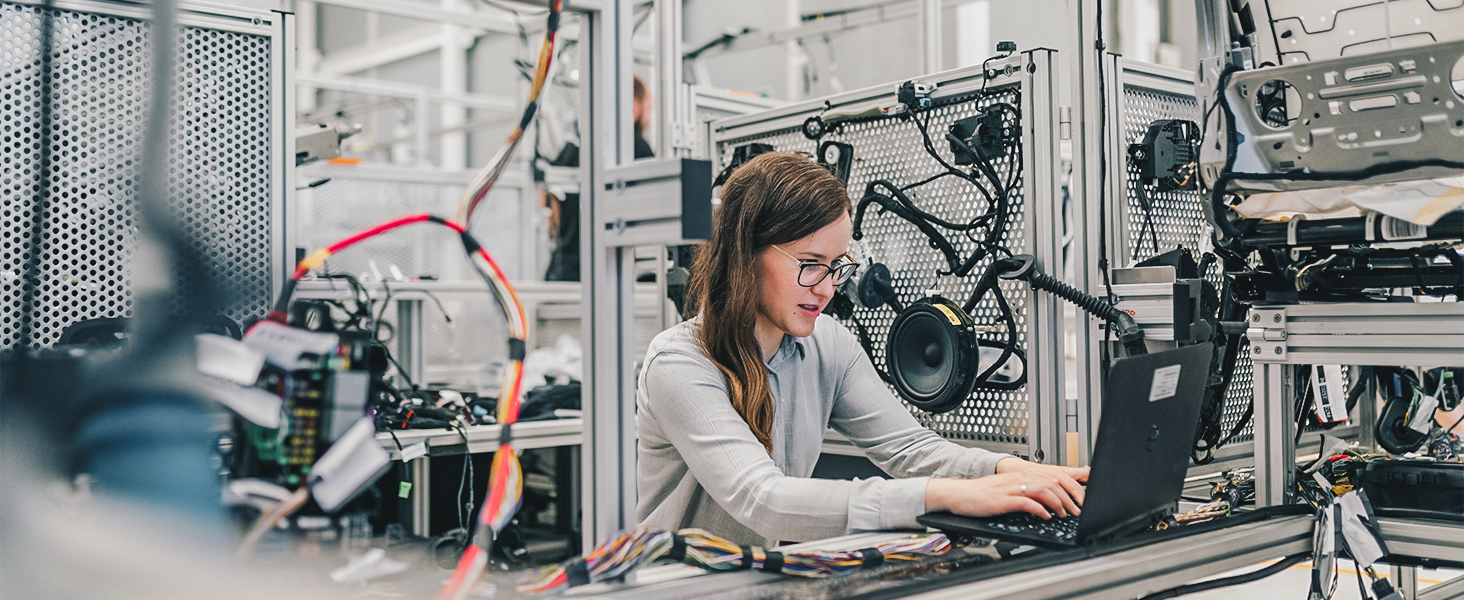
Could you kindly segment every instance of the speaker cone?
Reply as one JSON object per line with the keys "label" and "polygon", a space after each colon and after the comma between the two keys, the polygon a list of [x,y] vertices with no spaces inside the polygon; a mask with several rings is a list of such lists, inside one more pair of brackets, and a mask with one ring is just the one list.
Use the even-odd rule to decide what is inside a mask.
{"label": "speaker cone", "polygon": [[932,413],[943,413],[957,408],[970,394],[976,378],[978,365],[977,339],[971,319],[960,307],[945,299],[936,297],[921,300],[903,310],[895,319],[890,331],[886,352],[888,367],[898,393],[917,408]]}

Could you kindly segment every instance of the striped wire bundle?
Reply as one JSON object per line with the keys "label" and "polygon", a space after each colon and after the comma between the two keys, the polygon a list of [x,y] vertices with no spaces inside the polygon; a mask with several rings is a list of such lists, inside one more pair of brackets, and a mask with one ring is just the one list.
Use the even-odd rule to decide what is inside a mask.
{"label": "striped wire bundle", "polygon": [[497,404],[497,420],[501,428],[499,449],[494,456],[489,481],[488,498],[479,515],[478,526],[453,575],[438,597],[442,599],[464,597],[480,581],[487,566],[489,553],[494,539],[510,521],[522,502],[523,471],[512,444],[512,425],[517,422],[522,394],[523,360],[526,354],[527,314],[513,287],[499,266],[462,224],[427,214],[413,214],[387,221],[318,250],[302,261],[283,289],[276,307],[269,315],[270,320],[286,324],[290,299],[300,279],[312,270],[321,268],[329,257],[356,244],[405,226],[417,223],[434,223],[451,229],[458,234],[471,264],[488,286],[508,327],[509,362],[505,372]]}
{"label": "striped wire bundle", "polygon": [[456,218],[459,223],[470,225],[473,214],[501,175],[529,126],[533,121],[538,109],[540,97],[547,81],[565,0],[551,0],[547,28],[534,74],[531,81],[529,94],[521,120],[488,162],[476,175],[462,196]]}
{"label": "striped wire bundle", "polygon": [[685,529],[675,532],[646,527],[620,533],[583,557],[538,571],[517,585],[518,592],[529,594],[554,594],[582,585],[615,579],[664,557],[715,572],[753,569],[808,578],[822,578],[878,566],[891,561],[914,561],[945,552],[952,546],[943,534],[926,534],[914,535],[866,549],[843,551],[780,552],[755,546],[742,546],[699,529]]}
{"label": "striped wire bundle", "polygon": [[472,265],[488,285],[508,326],[509,363],[505,371],[497,405],[497,421],[501,427],[498,450],[493,459],[487,500],[479,514],[478,525],[452,576],[437,596],[438,600],[462,600],[475,588],[485,574],[493,541],[510,521],[522,502],[523,471],[512,444],[512,425],[518,421],[522,392],[523,360],[526,354],[527,320],[526,313],[507,277],[492,258],[468,231],[472,216],[499,178],[537,112],[539,99],[547,81],[565,0],[551,0],[548,25],[523,115],[516,128],[464,191],[456,222],[425,214],[409,215],[380,224],[317,251],[302,261],[282,292],[279,302],[268,318],[286,323],[290,297],[301,278],[310,271],[321,267],[329,256],[359,242],[412,223],[429,222],[445,226],[458,232]]}

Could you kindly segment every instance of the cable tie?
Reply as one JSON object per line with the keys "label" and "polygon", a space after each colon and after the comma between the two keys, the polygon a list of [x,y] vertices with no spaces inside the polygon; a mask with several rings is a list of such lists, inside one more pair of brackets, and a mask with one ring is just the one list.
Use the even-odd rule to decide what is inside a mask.
{"label": "cable tie", "polygon": [[503,423],[501,426],[498,438],[498,443],[500,447],[505,446],[510,444],[512,440],[512,423]]}
{"label": "cable tie", "polygon": [[778,573],[782,573],[784,565],[784,554],[780,552],[770,551],[766,551],[764,561],[760,568],[763,572]]}
{"label": "cable tie", "polygon": [[754,565],[753,547],[744,545],[745,546],[740,546],[742,553],[742,561],[739,569],[744,570],[749,569]]}
{"label": "cable tie", "polygon": [[459,233],[462,242],[468,254],[475,254],[483,248],[472,235],[466,230],[466,226],[464,225],[464,230]]}
{"label": "cable tie", "polygon": [[516,361],[523,362],[526,356],[526,341],[516,338],[510,338],[508,343],[509,347],[509,360]]}
{"label": "cable tie", "polygon": [[566,563],[564,567],[567,581],[567,587],[574,587],[586,585],[590,583],[590,577],[586,561],[583,557],[578,557]]}
{"label": "cable tie", "polygon": [[685,537],[676,533],[672,533],[672,545],[670,550],[666,555],[674,561],[680,562],[685,559],[687,546]]}
{"label": "cable tie", "polygon": [[883,564],[885,559],[884,555],[876,548],[868,548],[855,551],[861,556],[862,562],[862,568],[872,568],[877,567]]}

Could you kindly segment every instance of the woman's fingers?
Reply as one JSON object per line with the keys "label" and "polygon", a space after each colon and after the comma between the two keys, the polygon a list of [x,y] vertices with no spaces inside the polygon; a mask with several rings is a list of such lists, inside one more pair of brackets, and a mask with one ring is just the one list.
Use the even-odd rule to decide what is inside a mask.
{"label": "woman's fingers", "polygon": [[1043,504],[1054,516],[1065,517],[1070,514],[1067,510],[1062,496],[1066,496],[1053,488],[1044,488],[1034,492],[1029,488],[1029,496]]}
{"label": "woman's fingers", "polygon": [[1085,488],[1069,474],[1061,472],[1057,474],[1056,480],[1059,485],[1072,500],[1078,505],[1082,505],[1085,497]]}
{"label": "woman's fingers", "polygon": [[1083,467],[1065,467],[1064,470],[1075,480],[1082,483],[1086,483],[1090,472],[1090,467],[1085,466]]}
{"label": "woman's fingers", "polygon": [[1006,512],[1024,512],[1029,513],[1041,519],[1050,519],[1052,516],[1044,505],[1031,498],[1025,497],[1020,498],[1016,498],[1017,502]]}

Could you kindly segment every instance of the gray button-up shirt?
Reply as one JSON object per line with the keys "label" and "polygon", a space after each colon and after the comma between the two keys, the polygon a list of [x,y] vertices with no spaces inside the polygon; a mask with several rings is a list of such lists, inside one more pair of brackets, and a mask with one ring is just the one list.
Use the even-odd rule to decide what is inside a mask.
{"label": "gray button-up shirt", "polygon": [[[914,519],[925,511],[925,489],[928,477],[973,478],[992,474],[1003,455],[951,443],[918,423],[877,375],[855,336],[833,318],[821,315],[811,336],[802,339],[785,335],[777,353],[766,367],[775,403],[771,457],[729,403],[726,378],[706,356],[693,336],[700,319],[686,321],[659,334],[650,344],[637,388],[638,462],[638,519],[644,524],[669,529],[698,527],[741,544],[769,545],[772,541],[824,539],[857,531],[919,527]],[[884,471],[899,479],[823,480],[809,478],[819,457],[825,429],[830,427],[847,438]]]}

